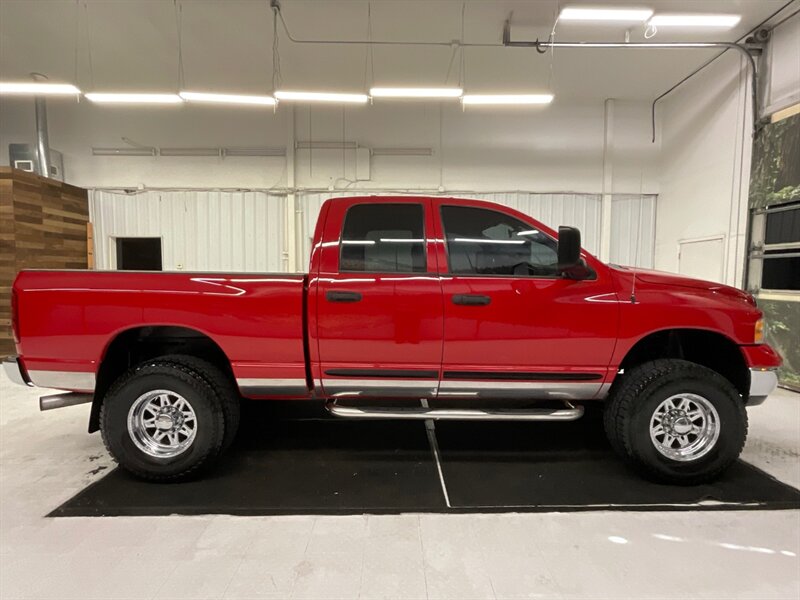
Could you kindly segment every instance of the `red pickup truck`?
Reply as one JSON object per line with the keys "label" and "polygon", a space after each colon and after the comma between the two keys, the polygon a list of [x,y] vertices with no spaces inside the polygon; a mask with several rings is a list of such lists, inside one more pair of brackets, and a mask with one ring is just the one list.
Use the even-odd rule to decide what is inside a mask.
{"label": "red pickup truck", "polygon": [[67,391],[40,399],[42,409],[91,401],[89,432],[100,430],[108,450],[121,465],[140,477],[156,480],[176,479],[207,464],[233,441],[238,426],[240,399],[325,399],[332,414],[351,418],[575,420],[589,401],[604,402],[605,428],[613,449],[648,477],[688,485],[716,477],[739,456],[747,433],[746,406],[761,403],[774,388],[781,359],[763,340],[762,314],[751,295],[731,287],[658,272],[607,265],[581,250],[579,230],[563,226],[556,232],[514,209],[480,201],[432,197],[354,197],[329,200],[323,205],[316,228],[308,275],[54,271],[22,271],[12,287],[13,325],[18,355],[4,361],[9,376],[19,383]]}

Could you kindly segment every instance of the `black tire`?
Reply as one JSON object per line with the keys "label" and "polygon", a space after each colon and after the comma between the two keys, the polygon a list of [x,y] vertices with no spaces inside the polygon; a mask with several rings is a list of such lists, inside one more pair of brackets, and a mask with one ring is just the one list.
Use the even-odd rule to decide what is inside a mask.
{"label": "black tire", "polygon": [[[107,449],[120,466],[142,479],[164,481],[183,479],[207,465],[221,451],[224,435],[224,415],[220,400],[211,385],[198,372],[183,364],[159,358],[147,361],[130,370],[119,378],[111,387],[105,397],[100,411],[100,427],[103,440]],[[168,458],[151,456],[137,446],[128,430],[129,411],[138,398],[150,391],[166,389],[181,395],[189,402],[196,416],[196,434],[187,449],[176,456]]]}
{"label": "black tire", "polygon": [[[746,440],[748,423],[744,402],[731,382],[714,371],[695,363],[674,359],[662,359],[642,364],[626,372],[619,384],[614,386],[606,407],[604,421],[607,437],[615,451],[647,478],[663,483],[694,485],[710,481],[722,474],[739,456]],[[717,411],[719,436],[705,453],[692,460],[678,461],[662,454],[651,439],[650,426],[655,411],[666,399],[681,393],[693,394],[706,400]]]}
{"label": "black tire", "polygon": [[234,442],[239,429],[241,406],[241,399],[238,389],[233,380],[220,369],[209,362],[192,356],[175,354],[165,356],[160,359],[185,366],[201,376],[214,390],[220,400],[224,416],[224,435],[221,452],[225,452]]}

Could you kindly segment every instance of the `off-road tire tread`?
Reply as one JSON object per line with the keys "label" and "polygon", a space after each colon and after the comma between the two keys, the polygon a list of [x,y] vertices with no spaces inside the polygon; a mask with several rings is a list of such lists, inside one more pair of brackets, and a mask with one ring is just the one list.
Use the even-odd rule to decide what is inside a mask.
{"label": "off-road tire tread", "polygon": [[216,435],[216,440],[206,453],[185,470],[179,473],[167,474],[158,474],[126,464],[124,465],[117,460],[107,440],[105,422],[107,415],[107,408],[119,391],[134,378],[151,373],[176,377],[188,385],[206,388],[210,398],[217,404],[213,413],[217,418],[216,426],[220,432],[224,432],[224,416],[221,403],[214,389],[200,373],[182,363],[160,358],[146,361],[130,369],[116,380],[109,389],[104,398],[101,408],[99,421],[102,440],[106,449],[118,464],[138,477],[145,480],[166,482],[186,479],[208,465],[211,460],[218,455],[222,447],[224,435]]}
{"label": "off-road tire tread", "polygon": [[[712,480],[726,470],[735,459],[721,464],[716,468],[698,475],[681,477],[679,481],[666,477],[640,456],[632,446],[630,438],[631,431],[627,426],[630,411],[649,387],[659,381],[664,385],[686,378],[702,378],[727,391],[730,397],[739,399],[739,393],[730,381],[714,371],[696,363],[678,359],[659,359],[636,366],[624,374],[619,386],[610,393],[604,413],[604,425],[608,439],[613,448],[641,473],[652,480],[685,485],[694,485]],[[738,457],[744,445],[748,430],[748,419],[744,401],[733,402],[744,427],[744,434],[734,456]],[[652,394],[658,390],[659,386],[648,390]]]}
{"label": "off-road tire tread", "polygon": [[240,422],[241,405],[238,389],[233,381],[220,369],[208,361],[189,355],[177,354],[173,355],[166,355],[158,359],[183,365],[193,371],[205,380],[214,390],[220,401],[224,416],[224,435],[221,452],[225,452],[235,440]]}

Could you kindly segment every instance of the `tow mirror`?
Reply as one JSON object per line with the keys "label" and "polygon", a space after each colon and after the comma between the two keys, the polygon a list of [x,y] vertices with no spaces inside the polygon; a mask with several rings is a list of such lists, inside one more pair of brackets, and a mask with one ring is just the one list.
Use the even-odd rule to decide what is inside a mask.
{"label": "tow mirror", "polygon": [[590,276],[591,271],[581,257],[581,235],[578,228],[566,226],[560,226],[557,250],[558,254],[558,268],[559,272],[572,279],[584,279]]}

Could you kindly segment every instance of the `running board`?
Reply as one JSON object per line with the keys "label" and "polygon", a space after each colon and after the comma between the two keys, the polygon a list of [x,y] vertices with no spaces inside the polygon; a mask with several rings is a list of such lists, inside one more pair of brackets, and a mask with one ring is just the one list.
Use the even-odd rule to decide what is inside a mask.
{"label": "running board", "polygon": [[93,400],[93,394],[88,393],[68,392],[59,394],[43,396],[39,398],[40,411],[44,411],[92,402]]}
{"label": "running board", "polygon": [[481,420],[504,421],[574,421],[583,416],[585,408],[566,403],[567,408],[561,409],[491,409],[469,409],[414,407],[405,408],[387,407],[367,407],[345,406],[338,405],[335,401],[328,401],[324,407],[332,414],[337,417],[356,419],[398,419],[437,420]]}

